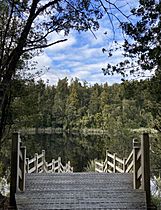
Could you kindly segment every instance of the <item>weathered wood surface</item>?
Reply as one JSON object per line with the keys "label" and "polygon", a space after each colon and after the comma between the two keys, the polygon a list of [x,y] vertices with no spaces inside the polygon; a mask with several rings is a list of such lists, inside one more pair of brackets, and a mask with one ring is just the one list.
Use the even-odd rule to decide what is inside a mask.
{"label": "weathered wood surface", "polygon": [[144,133],[141,137],[141,144],[137,139],[133,139],[133,148],[128,158],[125,158],[121,159],[116,156],[116,153],[112,154],[110,154],[107,150],[106,153],[106,157],[104,162],[100,163],[97,161],[95,161],[95,171],[101,173],[101,172],[116,173],[133,173],[133,188],[136,189],[141,189],[146,192],[146,196],[147,204],[148,208],[151,208],[152,203],[151,203],[150,182],[150,155],[149,157],[150,152],[149,135],[148,133]]}
{"label": "weathered wood surface", "polygon": [[16,195],[16,201],[18,210],[40,210],[71,209],[88,209],[121,210],[125,209],[132,210],[146,210],[146,199],[145,192],[141,190],[137,190],[133,189],[133,181],[132,174],[125,174],[91,173],[82,173],[60,174],[35,174],[26,174],[26,188],[25,192],[18,192]]}
{"label": "weathered wood surface", "polygon": [[73,167],[71,167],[70,162],[69,160],[66,164],[67,165],[63,165],[61,161],[61,156],[60,158],[59,156],[57,160],[51,159],[53,160],[49,163],[46,161],[45,156],[45,149],[44,151],[43,149],[41,154],[35,153],[35,155],[33,159],[26,158],[26,172],[29,173],[62,173],[72,173],[73,171]]}

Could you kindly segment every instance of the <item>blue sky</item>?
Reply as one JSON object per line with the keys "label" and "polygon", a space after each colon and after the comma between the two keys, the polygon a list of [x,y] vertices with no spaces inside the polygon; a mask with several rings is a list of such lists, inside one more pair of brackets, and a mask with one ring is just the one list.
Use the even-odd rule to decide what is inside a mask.
{"label": "blue sky", "polygon": [[[75,31],[71,31],[71,32],[67,38],[67,41],[52,46],[47,49],[40,55],[33,59],[38,62],[37,66],[38,70],[44,67],[49,67],[49,71],[45,71],[41,77],[45,82],[49,79],[49,84],[56,84],[58,80],[67,77],[69,80],[76,77],[80,79],[80,81],[87,81],[89,84],[102,83],[108,82],[110,85],[114,83],[121,82],[121,77],[118,75],[110,76],[104,75],[101,69],[107,66],[108,61],[113,64],[119,62],[122,58],[122,52],[118,51],[115,56],[109,59],[106,53],[102,53],[102,48],[109,48],[112,43],[114,35],[108,18],[103,18],[100,23],[100,27],[98,31],[95,31],[96,39],[91,32],[83,32],[79,33]],[[116,2],[120,5],[124,5],[128,2],[129,4],[124,7],[123,11],[128,15],[129,7],[134,7],[134,2],[131,0],[121,0]],[[115,27],[116,33],[115,38],[122,44],[122,36],[121,32],[118,28],[118,22],[113,18],[113,23]],[[64,39],[63,33],[58,34],[54,33],[49,38],[49,42],[55,41],[60,39]],[[124,18],[116,11],[114,11],[116,16],[120,18]],[[104,34],[106,31],[106,35]]]}

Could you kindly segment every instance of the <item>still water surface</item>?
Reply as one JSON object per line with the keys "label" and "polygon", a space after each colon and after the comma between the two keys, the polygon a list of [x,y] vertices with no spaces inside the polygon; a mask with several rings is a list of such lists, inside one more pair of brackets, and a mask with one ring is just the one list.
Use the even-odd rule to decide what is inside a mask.
{"label": "still water surface", "polygon": [[43,134],[29,135],[25,135],[22,140],[24,145],[26,145],[27,149],[27,157],[31,158],[32,156],[33,158],[34,153],[41,153],[42,149],[46,151],[46,157],[47,161],[51,161],[52,159],[56,159],[60,156],[62,158],[62,162],[65,163],[69,160],[71,161],[71,165],[74,167],[74,171],[80,172],[85,170],[85,168],[90,160],[99,159],[104,159],[105,157],[105,153],[106,149],[110,147],[110,141],[107,135],[87,135],[87,136],[76,134],[68,134],[65,133],[61,134]]}

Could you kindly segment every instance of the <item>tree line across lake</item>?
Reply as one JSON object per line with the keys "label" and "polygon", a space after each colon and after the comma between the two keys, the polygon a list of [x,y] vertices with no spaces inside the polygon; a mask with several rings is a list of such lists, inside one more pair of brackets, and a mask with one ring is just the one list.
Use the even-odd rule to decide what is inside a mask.
{"label": "tree line across lake", "polygon": [[11,110],[12,115],[10,119],[16,128],[47,128],[45,127],[62,128],[65,130],[80,129],[86,128],[101,129],[111,131],[117,130],[120,128],[137,129],[142,127],[147,128],[153,128],[160,130],[161,126],[160,117],[160,111],[161,107],[160,104],[161,98],[159,78],[155,77],[150,80],[132,81],[131,82],[125,81],[120,84],[114,84],[110,86],[106,83],[102,85],[96,84],[89,86],[87,82],[81,83],[77,78],[68,83],[68,78],[60,79],[57,85],[50,86],[45,84],[42,80],[35,82],[32,80],[27,82],[21,81],[16,81],[13,90],[14,99],[12,103]]}
{"label": "tree line across lake", "polygon": [[[82,133],[81,130],[96,129],[104,130],[115,146],[117,150],[123,155],[127,154],[131,149],[130,147],[132,138],[137,137],[141,128],[149,132],[153,133],[152,148],[153,153],[152,158],[152,168],[161,168],[160,164],[161,156],[161,140],[160,136],[161,126],[161,92],[160,75],[158,74],[150,79],[142,80],[124,81],[120,84],[107,85],[109,83],[89,85],[87,82],[82,83],[78,78],[73,79],[70,81],[66,78],[59,80],[57,85],[49,85],[40,80],[36,82],[32,80],[26,82],[21,80],[15,81],[13,90],[14,99],[11,108],[10,113],[12,113],[11,119],[13,124],[13,129],[41,128],[45,128],[49,127],[54,128],[60,128],[64,131],[73,132],[71,131]],[[121,141],[122,147],[119,145]]]}

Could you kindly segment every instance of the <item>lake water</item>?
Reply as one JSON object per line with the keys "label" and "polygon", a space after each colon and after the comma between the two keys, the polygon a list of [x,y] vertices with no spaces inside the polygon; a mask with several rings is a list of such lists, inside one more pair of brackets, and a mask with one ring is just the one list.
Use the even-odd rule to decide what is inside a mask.
{"label": "lake water", "polygon": [[46,151],[46,158],[49,163],[52,159],[56,159],[60,156],[62,158],[62,162],[65,163],[69,160],[71,161],[71,165],[74,167],[74,171],[81,172],[85,170],[85,168],[90,160],[99,159],[100,161],[100,159],[104,160],[105,156],[105,153],[106,149],[110,147],[111,143],[108,136],[106,135],[89,135],[85,136],[85,135],[62,133],[64,134],[45,134],[27,135],[23,136],[22,139],[23,144],[26,145],[27,149],[27,157],[32,158],[34,155],[34,153],[41,153],[42,149]]}

